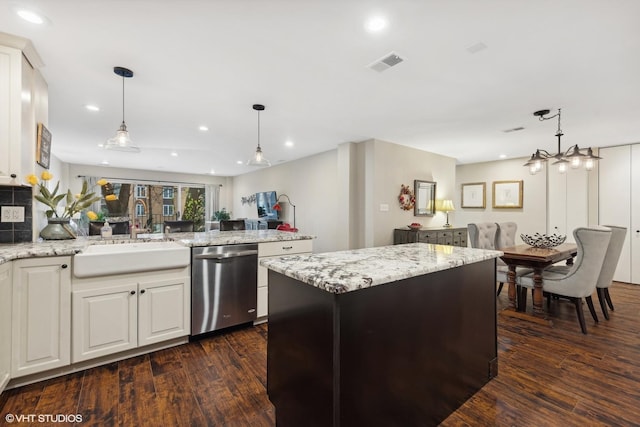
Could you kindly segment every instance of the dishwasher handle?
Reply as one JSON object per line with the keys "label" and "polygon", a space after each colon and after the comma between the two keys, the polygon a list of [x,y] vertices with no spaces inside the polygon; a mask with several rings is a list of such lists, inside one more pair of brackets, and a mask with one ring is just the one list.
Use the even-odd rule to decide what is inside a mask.
{"label": "dishwasher handle", "polygon": [[219,260],[240,257],[249,256],[258,254],[258,250],[246,250],[244,251],[230,252],[218,254],[203,254],[194,256],[195,259],[206,259]]}

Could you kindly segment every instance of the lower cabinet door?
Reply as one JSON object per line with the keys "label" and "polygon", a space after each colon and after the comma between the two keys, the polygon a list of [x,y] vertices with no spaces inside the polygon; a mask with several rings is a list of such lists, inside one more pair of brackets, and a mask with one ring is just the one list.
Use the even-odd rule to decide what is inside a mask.
{"label": "lower cabinet door", "polygon": [[132,284],[116,285],[106,288],[72,291],[73,323],[73,328],[72,362],[78,362],[126,350],[137,347],[137,283]]}
{"label": "lower cabinet door", "polygon": [[70,273],[71,257],[67,256],[22,259],[13,261],[12,279],[13,283],[12,296],[12,358],[11,377],[15,378],[69,365],[70,361],[70,319],[71,315],[70,304]]}
{"label": "lower cabinet door", "polygon": [[190,331],[190,282],[188,277],[178,279],[158,280],[147,282],[139,282],[138,287],[139,291],[138,300],[138,345],[142,346],[171,339],[189,335]]}

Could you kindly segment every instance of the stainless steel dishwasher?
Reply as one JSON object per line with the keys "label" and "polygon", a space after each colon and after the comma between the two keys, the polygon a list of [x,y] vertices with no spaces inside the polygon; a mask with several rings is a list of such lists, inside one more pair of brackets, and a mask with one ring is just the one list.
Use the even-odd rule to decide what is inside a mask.
{"label": "stainless steel dishwasher", "polygon": [[251,322],[256,319],[258,244],[241,244],[233,245],[198,247],[192,247],[192,303],[191,334],[196,335],[244,323]]}

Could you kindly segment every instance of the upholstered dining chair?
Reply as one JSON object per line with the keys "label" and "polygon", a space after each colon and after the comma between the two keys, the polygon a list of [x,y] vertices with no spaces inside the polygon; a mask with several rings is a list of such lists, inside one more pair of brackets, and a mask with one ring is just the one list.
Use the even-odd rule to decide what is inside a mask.
{"label": "upholstered dining chair", "polygon": [[[497,223],[498,228],[497,229],[495,249],[499,250],[508,247],[515,246],[515,241],[517,229],[517,224],[514,222],[505,222],[501,223]],[[497,282],[499,282],[499,286],[497,292],[497,296],[499,296],[502,290],[504,283],[508,281],[507,277],[508,271],[508,266],[502,259],[498,258],[497,260],[496,277]],[[521,275],[530,273],[533,270],[524,268],[516,268],[516,275]]]}
{"label": "upholstered dining chair", "polygon": [[613,278],[622,250],[627,232],[627,228],[618,226],[604,225],[612,231],[611,237],[601,271],[596,285],[596,289],[601,308],[605,318],[609,321],[609,314],[607,309],[607,305],[613,312],[614,308],[609,293],[609,288],[612,284]]}
{"label": "upholstered dining chair", "polygon": [[[496,240],[498,229],[497,223],[485,222],[483,223],[469,223],[468,225],[469,241],[472,248],[481,249],[485,249],[496,250]],[[506,281],[506,274],[500,277]],[[498,276],[498,267],[496,270],[496,276]],[[499,263],[503,261],[498,259]]]}
{"label": "upholstered dining chair", "polygon": [[[552,294],[565,297],[574,303],[582,333],[587,334],[587,330],[582,307],[582,299],[585,298],[592,316],[597,323],[598,321],[591,297],[596,288],[612,234],[611,229],[604,227],[580,227],[575,229],[573,233],[577,246],[577,255],[575,263],[567,269],[563,268],[559,269],[550,268],[542,271],[542,279],[543,291],[548,293],[547,299]],[[528,288],[534,288],[533,274],[528,274],[517,278],[517,283],[521,286]]]}

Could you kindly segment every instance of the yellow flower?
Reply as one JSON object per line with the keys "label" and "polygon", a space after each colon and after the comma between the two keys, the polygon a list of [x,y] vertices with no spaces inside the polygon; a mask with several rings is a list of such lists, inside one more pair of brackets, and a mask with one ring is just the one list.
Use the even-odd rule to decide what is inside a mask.
{"label": "yellow flower", "polygon": [[117,200],[117,196],[114,194],[108,194],[110,195],[106,195],[105,198],[106,201],[113,201]]}
{"label": "yellow flower", "polygon": [[32,185],[37,185],[38,183],[38,179],[35,174],[31,174],[26,177],[27,182]]}
{"label": "yellow flower", "polygon": [[45,181],[47,181],[53,178],[53,175],[47,171],[45,170],[46,171],[42,171],[41,175],[41,179]]}
{"label": "yellow flower", "polygon": [[88,211],[87,213],[87,217],[92,221],[96,220],[98,217],[98,216],[95,212],[91,211]]}
{"label": "yellow flower", "polygon": [[78,193],[79,194],[75,194],[75,198],[78,199],[79,199],[83,196],[82,195]]}
{"label": "yellow flower", "polygon": [[97,181],[97,185],[101,186],[105,186],[104,185],[108,184],[108,181],[105,179],[101,179]]}

